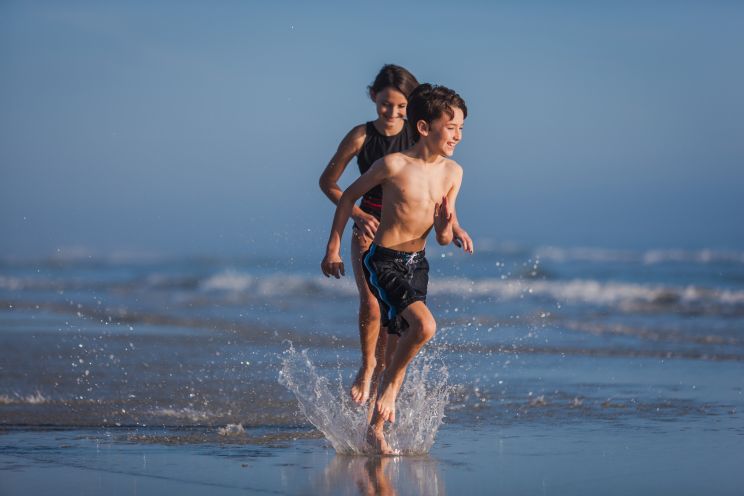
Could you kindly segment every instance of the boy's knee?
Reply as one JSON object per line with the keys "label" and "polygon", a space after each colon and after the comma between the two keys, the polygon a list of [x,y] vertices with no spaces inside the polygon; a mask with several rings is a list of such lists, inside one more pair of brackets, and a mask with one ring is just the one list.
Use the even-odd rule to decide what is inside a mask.
{"label": "boy's knee", "polygon": [[433,338],[436,332],[436,322],[432,317],[428,317],[419,321],[413,330],[416,332],[417,338],[421,341],[426,342]]}

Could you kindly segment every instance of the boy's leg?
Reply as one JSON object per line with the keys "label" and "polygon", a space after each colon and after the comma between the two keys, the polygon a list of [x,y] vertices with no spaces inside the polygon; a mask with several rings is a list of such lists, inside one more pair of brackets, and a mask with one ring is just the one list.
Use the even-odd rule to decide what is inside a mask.
{"label": "boy's leg", "polygon": [[387,333],[387,328],[381,326],[380,334],[378,340],[377,352],[376,356],[377,362],[377,366],[375,369],[370,389],[370,398],[375,399],[375,401],[370,401],[368,411],[368,423],[372,424],[373,415],[376,410],[376,399],[377,398],[379,385],[384,375],[384,372],[391,362],[399,337],[398,335]]}
{"label": "boy's leg", "polygon": [[[368,417],[369,428],[367,434],[367,441],[374,449],[378,454],[394,454],[394,452],[387,443],[384,437],[384,420],[377,410],[377,405],[376,401],[371,401],[369,406]],[[400,336],[390,333],[387,337],[387,345],[385,350],[384,365],[385,371],[389,370]],[[377,385],[375,385],[375,391],[370,398],[377,398]],[[380,380],[384,377],[385,373],[380,374]]]}
{"label": "boy's leg", "polygon": [[387,354],[386,359],[387,363],[383,376],[381,391],[377,399],[367,434],[367,441],[379,454],[391,454],[395,453],[385,440],[384,433],[384,425],[385,421],[395,422],[395,402],[404,378],[407,367],[424,344],[434,336],[436,329],[436,324],[431,313],[423,302],[414,302],[400,313],[410,325],[401,337],[393,335],[388,336]]}
{"label": "boy's leg", "polygon": [[395,422],[395,402],[399,391],[404,379],[407,367],[423,345],[433,337],[436,331],[436,323],[431,313],[424,303],[416,300],[402,311],[401,316],[408,322],[409,326],[403,333],[396,346],[390,363],[385,372],[381,392],[377,398],[376,409],[383,421]]}
{"label": "boy's leg", "polygon": [[[355,378],[351,388],[351,396],[354,402],[362,404],[369,399],[371,385],[382,366],[382,361],[377,359],[376,353],[379,357],[380,337],[380,310],[378,301],[368,287],[362,266],[363,260],[363,255],[369,247],[371,240],[354,229],[352,233],[351,250],[352,267],[360,297],[359,316],[358,320],[362,355],[362,364]],[[382,345],[384,355],[384,341]]]}

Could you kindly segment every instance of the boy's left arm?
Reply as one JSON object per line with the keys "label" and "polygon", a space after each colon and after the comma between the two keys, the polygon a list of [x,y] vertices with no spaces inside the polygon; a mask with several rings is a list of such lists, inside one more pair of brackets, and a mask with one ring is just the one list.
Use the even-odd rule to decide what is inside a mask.
{"label": "boy's left arm", "polygon": [[473,242],[471,238],[465,229],[460,226],[457,218],[455,213],[454,219],[453,230],[453,243],[459,248],[463,248],[464,251],[472,254],[474,250],[474,246]]}
{"label": "boy's left arm", "polygon": [[471,238],[465,229],[460,226],[457,215],[455,206],[457,197],[461,186],[462,178],[462,168],[458,165],[456,177],[454,183],[447,196],[449,208],[451,212],[453,220],[452,225],[452,231],[453,237],[452,241],[457,247],[461,247],[464,251],[472,254],[474,250],[474,245]]}

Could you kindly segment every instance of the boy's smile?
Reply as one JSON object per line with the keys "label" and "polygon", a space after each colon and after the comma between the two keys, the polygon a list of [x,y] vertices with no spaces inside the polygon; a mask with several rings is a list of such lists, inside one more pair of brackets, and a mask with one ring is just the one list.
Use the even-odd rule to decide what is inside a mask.
{"label": "boy's smile", "polygon": [[440,117],[431,122],[429,134],[431,142],[438,148],[441,155],[448,157],[453,156],[456,145],[462,140],[462,131],[464,123],[464,116],[463,112],[460,108],[456,107],[452,109],[454,116],[451,118],[445,113]]}

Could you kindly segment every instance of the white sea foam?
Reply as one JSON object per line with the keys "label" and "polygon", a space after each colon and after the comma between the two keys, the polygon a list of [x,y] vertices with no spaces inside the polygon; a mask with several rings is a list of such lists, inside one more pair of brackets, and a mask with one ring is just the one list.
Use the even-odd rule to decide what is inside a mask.
{"label": "white sea foam", "polygon": [[[283,354],[279,382],[293,392],[304,415],[310,423],[320,430],[338,453],[351,454],[361,454],[369,451],[365,440],[367,425],[367,407],[360,407],[353,403],[340,375],[333,381],[322,375],[309,358],[307,349],[298,353],[291,345]],[[428,452],[433,444],[435,436],[444,416],[444,409],[449,399],[448,372],[435,353],[422,353],[410,364],[405,382],[398,396],[396,407],[396,422],[386,430],[386,439],[392,448],[403,454],[422,454]]]}
{"label": "white sea foam", "polygon": [[170,408],[155,408],[149,411],[149,415],[157,416],[170,417],[178,419],[186,419],[194,422],[203,421],[211,417],[211,413],[206,411],[197,410],[192,408],[187,407],[185,408],[176,409]]}
{"label": "white sea foam", "polygon": [[218,428],[218,435],[227,437],[236,436],[241,436],[245,434],[245,430],[241,423],[237,424],[228,424],[224,427]]}
{"label": "white sea foam", "polygon": [[566,248],[549,246],[537,248],[533,253],[542,260],[557,262],[580,261],[606,263],[616,262],[627,263],[642,263],[648,265],[664,263],[692,263],[705,264],[722,262],[727,263],[744,263],[744,252],[734,251],[705,249],[699,250],[659,249],[640,251],[622,250],[599,248],[584,248],[580,247]]}
{"label": "white sea foam", "polygon": [[34,393],[26,395],[15,393],[11,395],[5,395],[7,394],[0,395],[0,404],[34,404],[32,405],[48,403],[49,399],[37,390]]}
{"label": "white sea foam", "polygon": [[[548,298],[563,303],[601,305],[622,307],[639,303],[670,306],[679,305],[744,305],[744,290],[709,288],[691,285],[681,286],[613,281],[600,281],[592,279],[552,280],[488,278],[474,279],[455,277],[437,277],[430,281],[428,291],[430,295],[453,297],[491,297],[501,301],[537,297]],[[358,293],[350,277],[340,281],[314,276],[303,276],[280,274],[260,277],[236,272],[224,272],[206,279],[201,286],[204,290],[235,292],[246,292],[258,297],[291,296],[305,296],[325,293],[340,296],[354,297]]]}
{"label": "white sea foam", "polygon": [[240,273],[233,271],[225,271],[210,277],[202,282],[200,286],[203,290],[210,291],[214,291],[218,290],[223,291],[234,291],[238,292],[247,290],[253,285],[256,278],[250,274]]}
{"label": "white sea foam", "polygon": [[247,273],[228,270],[212,276],[203,281],[200,286],[204,291],[249,292],[255,295],[269,297],[289,294],[310,295],[319,291],[334,292],[351,295],[357,294],[352,278],[346,278],[339,281],[316,276],[302,276],[287,274],[277,274],[259,277]]}
{"label": "white sea foam", "polygon": [[526,280],[519,279],[511,280],[490,279],[473,280],[462,278],[443,278],[430,282],[429,295],[454,295],[487,296],[505,300],[537,296],[548,297],[560,302],[618,306],[635,303],[672,304],[718,304],[739,305],[744,304],[744,291],[712,289],[692,286],[672,286],[643,284],[620,282],[602,282],[589,279],[576,279],[564,281]]}
{"label": "white sea foam", "polygon": [[0,289],[4,289],[12,291],[16,291],[21,289],[24,287],[23,280],[16,277],[0,276]]}

